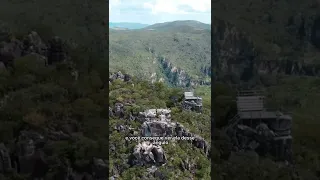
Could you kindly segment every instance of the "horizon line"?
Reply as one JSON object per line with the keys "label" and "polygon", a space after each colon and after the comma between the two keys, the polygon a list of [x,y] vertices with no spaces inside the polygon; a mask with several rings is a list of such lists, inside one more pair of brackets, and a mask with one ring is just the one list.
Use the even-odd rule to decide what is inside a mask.
{"label": "horizon line", "polygon": [[151,25],[156,24],[169,22],[182,21],[195,21],[205,24],[210,24],[211,26],[211,22],[209,23],[204,22],[196,20],[174,20],[170,21],[158,22],[149,24],[149,23],[134,22],[126,22],[122,21],[122,22],[113,21],[109,21],[109,23],[133,23],[147,25]]}

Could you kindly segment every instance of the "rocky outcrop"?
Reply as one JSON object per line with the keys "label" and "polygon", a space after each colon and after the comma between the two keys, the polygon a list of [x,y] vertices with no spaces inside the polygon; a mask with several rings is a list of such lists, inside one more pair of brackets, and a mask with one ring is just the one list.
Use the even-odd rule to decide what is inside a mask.
{"label": "rocky outcrop", "polygon": [[171,121],[171,114],[170,116],[171,110],[169,109],[149,109],[144,112],[140,112],[139,114],[139,118],[138,119],[143,123],[141,127],[141,136],[144,137],[176,137],[174,136],[183,137],[192,137],[194,138],[192,142],[193,145],[198,148],[202,149],[205,153],[207,155],[208,155],[210,147],[209,143],[203,138],[196,134],[192,133],[182,125],[180,123]]}
{"label": "rocky outcrop", "polygon": [[48,170],[48,165],[45,159],[45,155],[41,149],[45,144],[46,140],[42,135],[33,131],[21,131],[19,136],[15,145],[15,149],[8,150],[4,144],[0,144],[0,159],[3,161],[0,161],[0,171],[5,172],[12,169],[18,173],[23,174],[32,174],[32,177],[43,177]]}
{"label": "rocky outcrop", "polygon": [[212,47],[214,63],[213,66],[218,70],[217,75],[218,78],[226,78],[226,76],[235,75],[245,80],[252,77],[253,69],[254,64],[253,64],[256,59],[257,55],[253,45],[244,33],[240,32],[236,27],[228,23],[221,20],[215,19],[215,25],[213,31],[213,47]]}
{"label": "rocky outcrop", "polygon": [[131,160],[132,165],[138,165],[157,164],[163,164],[166,162],[166,158],[165,153],[162,147],[158,145],[155,145],[148,141],[143,141],[145,142],[138,143],[135,147],[133,153],[134,158]]}
{"label": "rocky outcrop", "polygon": [[[169,82],[171,84],[179,86],[186,87],[197,85],[209,85],[212,83],[207,81],[203,80],[199,79],[201,80],[191,78],[183,69],[173,66],[169,60],[164,57],[159,57],[159,62],[164,72],[164,74],[166,78]],[[202,72],[204,76],[209,77],[211,76],[211,66],[209,67],[201,67],[201,72]]]}
{"label": "rocky outcrop", "polygon": [[[51,162],[48,156],[48,152],[44,149],[45,145],[49,144],[55,141],[61,141],[71,139],[72,137],[61,131],[46,130],[49,132],[42,134],[32,130],[22,130],[16,140],[11,149],[8,148],[6,144],[0,143],[0,174],[3,173],[3,174],[14,171],[15,172],[22,175],[29,175],[33,178],[43,178],[49,171],[49,163]],[[87,165],[92,168],[85,170],[77,168],[77,166],[73,165],[68,161],[61,168],[61,172],[57,173],[54,178],[57,179],[81,179],[85,178],[90,179],[106,179],[107,177],[108,168],[107,161],[96,157],[93,157],[92,161]]]}
{"label": "rocky outcrop", "polygon": [[131,80],[131,77],[127,74],[123,74],[121,73],[123,72],[119,71],[115,73],[111,73],[109,76],[109,81],[110,83],[115,80],[118,79],[122,81],[123,81],[127,82]]}
{"label": "rocky outcrop", "polygon": [[52,64],[57,62],[61,62],[67,59],[67,51],[65,43],[58,37],[54,37],[47,43],[43,42],[41,38],[37,32],[32,31],[26,36],[21,40],[15,39],[17,38],[5,39],[8,41],[2,41],[0,44],[0,61],[7,67],[12,67],[13,63],[15,59],[21,57],[31,54],[37,54],[45,59],[46,64]]}
{"label": "rocky outcrop", "polygon": [[121,118],[123,118],[125,114],[124,113],[124,105],[121,103],[117,103],[115,104],[113,109],[110,113],[115,116]]}
{"label": "rocky outcrop", "polygon": [[[213,40],[213,47],[214,63],[213,67],[217,68],[216,77],[220,79],[229,80],[236,84],[240,81],[249,81],[262,74],[280,74],[293,75],[320,76],[320,65],[315,58],[318,57],[320,52],[313,47],[319,48],[319,35],[320,19],[315,16],[310,17],[302,13],[299,13],[288,18],[288,23],[284,25],[291,43],[287,43],[285,48],[277,44],[280,39],[276,39],[272,47],[266,46],[265,47],[259,46],[254,37],[241,30],[231,23],[218,19],[214,19]],[[282,49],[289,48],[290,54],[289,52],[285,53]],[[308,53],[314,58],[306,57]]]}

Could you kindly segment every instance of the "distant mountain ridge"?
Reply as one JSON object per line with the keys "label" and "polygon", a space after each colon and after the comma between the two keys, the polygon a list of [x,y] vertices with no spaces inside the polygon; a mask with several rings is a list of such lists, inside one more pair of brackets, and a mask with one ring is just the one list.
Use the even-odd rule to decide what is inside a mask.
{"label": "distant mountain ridge", "polygon": [[166,22],[162,23],[158,23],[148,26],[142,29],[149,29],[166,30],[176,30],[176,28],[179,28],[180,30],[183,28],[193,28],[193,30],[209,30],[211,29],[211,25],[210,24],[206,24],[198,21],[190,20],[178,20],[180,21]]}
{"label": "distant mountain ridge", "polygon": [[114,28],[129,29],[141,29],[150,25],[146,24],[137,23],[123,22],[109,22],[109,28],[113,28],[114,30]]}

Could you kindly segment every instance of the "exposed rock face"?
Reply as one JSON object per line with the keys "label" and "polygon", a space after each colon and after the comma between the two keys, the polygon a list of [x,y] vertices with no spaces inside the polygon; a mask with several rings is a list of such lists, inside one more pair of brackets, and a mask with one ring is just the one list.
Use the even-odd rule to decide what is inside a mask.
{"label": "exposed rock face", "polygon": [[237,105],[238,113],[234,117],[230,119],[224,130],[229,136],[233,145],[233,150],[237,152],[254,151],[261,155],[271,154],[279,160],[285,160],[290,162],[292,159],[292,138],[291,134],[292,122],[292,117],[284,114],[278,111],[268,111],[264,105],[264,96],[258,91],[250,90],[240,91],[237,98]]}
{"label": "exposed rock face", "polygon": [[139,112],[138,119],[142,122],[152,120],[153,120],[170,121],[171,115],[171,110],[169,109],[149,109],[143,112]]}
{"label": "exposed rock face", "polygon": [[116,103],[114,109],[113,110],[113,114],[118,117],[123,118],[124,116],[124,105],[121,103]]}
{"label": "exposed rock face", "polygon": [[151,121],[147,122],[147,121],[143,123],[141,131],[142,136],[172,136],[173,134],[175,124],[173,123],[164,122],[158,121]]}
{"label": "exposed rock face", "polygon": [[[164,71],[164,74],[167,78],[170,84],[186,87],[197,85],[210,85],[211,83],[204,80],[196,80],[191,78],[183,69],[179,68],[173,66],[169,60],[164,57],[160,57],[162,58],[158,58],[161,65]],[[202,72],[204,76],[206,76],[210,77],[212,71],[211,66],[205,67],[201,67],[201,72]]]}
{"label": "exposed rock face", "polygon": [[192,144],[198,148],[202,149],[208,155],[210,147],[209,143],[207,142],[201,137],[195,134],[189,132],[184,126],[177,122],[171,122],[171,116],[170,114],[171,110],[169,109],[149,109],[144,112],[140,112],[139,114],[139,118],[143,123],[141,129],[141,136],[146,137],[150,136],[153,137],[166,137],[164,136],[172,137],[176,136],[180,137],[184,136],[185,137],[194,137]]}
{"label": "exposed rock face", "polygon": [[237,28],[232,25],[221,20],[215,19],[215,26],[213,30],[213,43],[214,67],[219,70],[217,73],[218,78],[225,78],[225,76],[230,76],[227,74],[235,74],[239,77],[244,77],[246,73],[252,73],[253,69],[249,69],[252,65],[254,59],[255,61],[256,53],[252,43],[249,40],[244,33],[242,33],[236,29]]}
{"label": "exposed rock face", "polygon": [[23,50],[22,55],[26,55],[32,53],[32,52],[35,53],[45,56],[47,56],[47,45],[44,44],[41,38],[38,34],[37,32],[32,31],[31,33],[24,38],[23,43]]}
{"label": "exposed rock face", "polygon": [[162,164],[166,162],[166,158],[165,153],[162,147],[157,145],[153,145],[153,144],[147,141],[145,141],[135,146],[133,154],[135,158],[132,162],[132,164],[136,165],[140,165],[153,164]]}
{"label": "exposed rock face", "polygon": [[[213,40],[214,46],[213,44],[214,65],[218,71],[217,72],[217,78],[233,81],[232,82],[237,84],[240,80],[245,81],[252,80],[260,74],[280,74],[295,75],[320,76],[320,66],[318,62],[307,57],[304,57],[308,54],[312,54],[314,58],[319,55],[319,37],[320,18],[316,16],[310,17],[303,13],[299,13],[288,18],[288,24],[285,24],[288,37],[290,37],[293,43],[287,43],[292,52],[293,53],[284,53],[282,49],[286,48],[279,45],[275,42],[270,49],[258,47],[254,44],[254,40],[251,39],[251,35],[240,30],[234,25],[219,19],[214,19]],[[265,54],[266,51],[270,51],[270,53]],[[318,48],[316,51],[314,47]]]}
{"label": "exposed rock face", "polygon": [[188,171],[193,172],[195,171],[196,167],[195,165],[197,164],[191,160],[187,158],[188,159],[183,159],[181,163],[181,165],[183,169]]}
{"label": "exposed rock face", "polygon": [[[134,137],[138,142],[129,158],[129,164],[133,166],[143,166],[152,167],[148,169],[148,171],[143,178],[148,179],[156,177],[163,178],[163,174],[157,170],[157,166],[165,164],[167,161],[166,155],[164,150],[161,146],[161,142],[155,142],[157,139],[148,139],[148,137],[159,137],[160,141],[166,140],[164,141],[172,142],[177,137],[188,139],[191,144],[198,148],[202,149],[207,156],[209,155],[210,144],[205,139],[191,132],[182,125],[177,122],[172,121],[171,116],[171,110],[166,108],[160,109],[149,109],[135,114],[131,113],[129,116],[125,116],[124,111],[126,105],[131,105],[131,103],[116,103],[113,108],[109,106],[109,116],[125,117],[127,121],[119,121],[113,129],[117,131]],[[195,163],[188,160],[181,162],[183,168],[194,173],[195,167]],[[129,120],[131,121],[136,120],[142,123],[141,128],[133,128],[125,123]],[[113,179],[117,179],[118,175],[122,171],[116,168],[112,170],[110,178]],[[110,145],[110,152],[116,152],[117,150],[115,145]],[[172,141],[169,139],[165,140],[165,137],[173,137]],[[142,138],[135,138],[137,137],[144,137]]]}
{"label": "exposed rock face", "polygon": [[[61,131],[47,130],[47,137],[35,131],[29,130],[22,130],[20,134],[15,143],[13,149],[9,149],[2,143],[0,143],[0,173],[4,173],[12,170],[20,174],[24,174],[25,175],[30,174],[34,178],[43,178],[47,174],[49,165],[48,157],[46,153],[43,148],[46,144],[57,141],[67,140],[72,137],[68,135]],[[107,161],[99,158],[94,157],[92,161],[87,164],[91,167],[92,171],[90,169],[89,173],[81,172],[72,168],[70,162],[66,162],[59,173],[55,175],[54,179],[69,179],[67,178],[76,179],[107,179],[108,165]]]}
{"label": "exposed rock face", "polygon": [[67,56],[67,50],[64,42],[58,37],[54,37],[50,40],[48,44],[44,43],[41,38],[37,32],[32,31],[20,41],[20,40],[13,38],[7,41],[2,41],[0,47],[0,61],[7,67],[13,66],[13,61],[17,58],[31,54],[37,54],[46,59],[45,60],[46,64],[50,64],[66,60]]}
{"label": "exposed rock face", "polygon": [[117,79],[119,79],[119,80],[127,82],[131,80],[131,77],[127,74],[123,74],[121,73],[123,72],[119,71],[115,73],[111,73],[109,76],[109,82],[111,82]]}
{"label": "exposed rock face", "polygon": [[113,110],[110,106],[109,108],[109,117],[112,117],[113,115]]}
{"label": "exposed rock face", "polygon": [[[256,128],[252,128],[248,126],[240,124],[232,129],[228,130],[229,136],[233,145],[233,150],[236,152],[240,152],[251,151],[256,152],[260,155],[265,155],[266,153],[270,153],[280,160],[291,161],[292,152],[291,151],[291,138],[286,138],[287,132],[282,139],[283,134],[279,134],[273,131],[266,123],[261,123],[256,126]],[[287,141],[287,142],[283,144],[283,141]]]}

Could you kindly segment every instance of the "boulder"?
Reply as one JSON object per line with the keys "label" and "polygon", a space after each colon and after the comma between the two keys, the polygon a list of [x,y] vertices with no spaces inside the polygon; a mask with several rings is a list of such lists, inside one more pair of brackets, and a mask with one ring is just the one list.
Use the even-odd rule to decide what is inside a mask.
{"label": "boulder", "polygon": [[22,55],[26,55],[32,53],[36,53],[40,55],[47,56],[47,47],[45,43],[42,40],[38,33],[34,31],[32,31],[25,37],[23,41],[23,45],[24,49]]}
{"label": "boulder", "polygon": [[165,153],[162,147],[157,145],[154,145],[148,141],[143,141],[145,142],[139,143],[134,147],[132,164],[134,165],[138,165],[157,164],[162,164],[166,163],[166,158]]}
{"label": "boulder", "polygon": [[124,111],[124,105],[121,103],[116,103],[114,107],[114,115],[120,118],[123,118],[125,114]]}

